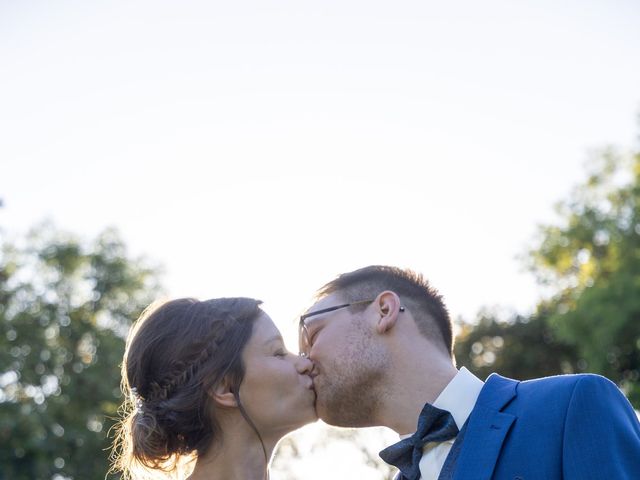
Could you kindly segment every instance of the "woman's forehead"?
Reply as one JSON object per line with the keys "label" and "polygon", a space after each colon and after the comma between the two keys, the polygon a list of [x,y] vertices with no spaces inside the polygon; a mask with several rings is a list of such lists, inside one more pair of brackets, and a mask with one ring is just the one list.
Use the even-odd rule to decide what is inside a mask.
{"label": "woman's forehead", "polygon": [[281,339],[280,331],[272,320],[266,313],[262,312],[254,322],[253,331],[251,339],[251,343],[261,343],[270,342],[273,338]]}

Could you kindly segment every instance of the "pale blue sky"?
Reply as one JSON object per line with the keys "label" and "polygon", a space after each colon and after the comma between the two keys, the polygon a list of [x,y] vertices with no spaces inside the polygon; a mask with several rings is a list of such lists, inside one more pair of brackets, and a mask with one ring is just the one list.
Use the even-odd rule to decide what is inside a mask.
{"label": "pale blue sky", "polygon": [[633,1],[461,1],[457,2],[379,1],[203,1],[15,2],[0,0],[0,195],[5,201],[0,220],[7,233],[16,235],[47,216],[63,227],[88,237],[111,225],[118,227],[135,254],[143,254],[166,266],[165,282],[172,296],[250,295],[262,298],[277,323],[286,331],[315,288],[338,273],[375,262],[412,267],[424,273],[443,292],[453,314],[471,320],[480,307],[496,305],[525,312],[534,307],[540,291],[515,257],[525,251],[538,223],[553,220],[553,205],[583,179],[587,151],[612,143],[629,150],[637,141],[636,115],[640,109],[640,3]]}
{"label": "pale blue sky", "polygon": [[170,294],[251,294],[264,299],[280,315],[290,318],[303,306],[314,288],[337,273],[371,263],[393,263],[422,270],[443,291],[453,313],[470,319],[483,304],[531,308],[537,299],[537,288],[515,259],[532,237],[537,222],[552,220],[552,205],[582,179],[587,150],[612,143],[628,148],[633,144],[640,101],[640,5],[635,2],[452,2],[447,5],[424,2],[95,2],[0,2],[0,192],[6,203],[1,220],[9,232],[21,231],[46,216],[63,227],[89,235],[109,225],[118,226],[134,251],[166,264]]}

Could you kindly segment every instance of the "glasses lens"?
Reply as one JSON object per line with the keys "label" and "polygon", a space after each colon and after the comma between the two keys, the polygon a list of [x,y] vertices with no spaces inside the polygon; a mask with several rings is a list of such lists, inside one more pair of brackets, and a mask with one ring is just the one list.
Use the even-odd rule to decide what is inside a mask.
{"label": "glasses lens", "polygon": [[308,332],[306,326],[303,324],[301,324],[299,330],[299,345],[300,353],[302,353],[307,354],[309,349],[309,341]]}

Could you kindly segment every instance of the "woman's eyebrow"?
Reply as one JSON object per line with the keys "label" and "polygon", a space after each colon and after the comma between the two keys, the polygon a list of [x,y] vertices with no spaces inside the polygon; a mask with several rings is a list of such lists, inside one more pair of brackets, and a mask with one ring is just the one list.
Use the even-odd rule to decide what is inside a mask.
{"label": "woman's eyebrow", "polygon": [[265,345],[269,345],[273,343],[279,342],[280,343],[284,343],[283,340],[282,336],[280,334],[276,334],[264,342],[262,343]]}

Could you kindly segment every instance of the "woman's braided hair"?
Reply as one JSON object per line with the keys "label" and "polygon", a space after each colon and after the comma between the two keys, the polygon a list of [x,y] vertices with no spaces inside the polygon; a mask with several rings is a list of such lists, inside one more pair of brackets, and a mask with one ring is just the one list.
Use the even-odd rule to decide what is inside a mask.
{"label": "woman's braided hair", "polygon": [[247,298],[225,298],[202,301],[186,298],[150,306],[133,326],[128,338],[122,369],[122,388],[125,398],[123,408],[124,418],[119,424],[112,454],[113,469],[130,478],[137,466],[174,473],[181,458],[202,455],[212,444],[220,440],[221,434],[209,393],[225,376],[232,388],[238,389],[244,375],[241,353],[251,336],[254,321],[260,314],[260,301]]}

